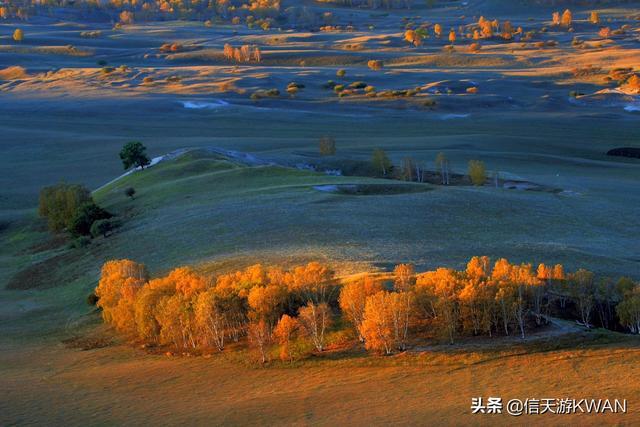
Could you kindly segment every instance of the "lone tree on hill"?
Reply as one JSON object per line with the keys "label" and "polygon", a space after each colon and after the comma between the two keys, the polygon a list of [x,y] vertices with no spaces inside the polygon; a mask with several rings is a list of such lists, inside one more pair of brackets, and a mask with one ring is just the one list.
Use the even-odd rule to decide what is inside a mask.
{"label": "lone tree on hill", "polygon": [[128,142],[122,149],[119,155],[122,160],[123,164],[125,170],[133,166],[136,167],[140,167],[142,170],[146,166],[150,164],[150,160],[146,153],[146,147],[140,142]]}

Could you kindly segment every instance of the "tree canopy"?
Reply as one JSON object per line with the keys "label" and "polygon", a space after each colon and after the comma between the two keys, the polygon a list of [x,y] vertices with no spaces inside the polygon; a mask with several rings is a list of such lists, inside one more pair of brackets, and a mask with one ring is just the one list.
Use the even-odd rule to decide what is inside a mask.
{"label": "tree canopy", "polygon": [[123,164],[125,170],[134,167],[140,167],[142,170],[146,166],[150,164],[150,160],[146,153],[146,147],[140,142],[133,141],[126,144],[122,149],[119,154]]}

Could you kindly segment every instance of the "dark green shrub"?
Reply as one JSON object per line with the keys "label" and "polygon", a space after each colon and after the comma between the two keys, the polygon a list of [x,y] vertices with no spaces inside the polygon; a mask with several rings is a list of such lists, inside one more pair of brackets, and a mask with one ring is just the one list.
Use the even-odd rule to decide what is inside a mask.
{"label": "dark green shrub", "polygon": [[85,248],[91,244],[91,240],[89,237],[85,236],[80,236],[72,241],[68,246],[69,248],[74,249],[80,249]]}
{"label": "dark green shrub", "polygon": [[106,238],[109,233],[114,229],[116,225],[115,222],[109,219],[101,219],[93,222],[90,229],[91,236],[95,238],[101,235]]}
{"label": "dark green shrub", "polygon": [[111,218],[113,215],[100,207],[92,201],[84,203],[76,212],[73,218],[71,227],[69,231],[76,236],[87,236],[91,234],[91,227],[95,221]]}
{"label": "dark green shrub", "polygon": [[93,292],[87,296],[86,303],[91,306],[96,306],[98,301],[99,301],[99,297]]}

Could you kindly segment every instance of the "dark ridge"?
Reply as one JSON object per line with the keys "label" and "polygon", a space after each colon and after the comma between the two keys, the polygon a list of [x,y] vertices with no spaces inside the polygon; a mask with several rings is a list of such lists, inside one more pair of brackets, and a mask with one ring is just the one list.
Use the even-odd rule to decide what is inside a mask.
{"label": "dark ridge", "polygon": [[630,147],[619,147],[608,151],[606,155],[612,156],[616,156],[634,158],[640,158],[640,148]]}

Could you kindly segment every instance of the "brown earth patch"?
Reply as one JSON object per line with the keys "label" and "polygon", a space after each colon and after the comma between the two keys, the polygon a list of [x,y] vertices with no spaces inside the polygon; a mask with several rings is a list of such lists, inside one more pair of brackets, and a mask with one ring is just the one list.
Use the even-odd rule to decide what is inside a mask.
{"label": "brown earth patch", "polygon": [[[66,252],[31,265],[15,274],[8,282],[6,289],[13,290],[43,289],[55,287],[59,282],[53,272],[62,267],[65,267],[77,260],[79,254],[75,252]],[[65,277],[65,281],[72,281],[76,279],[78,274]]]}

